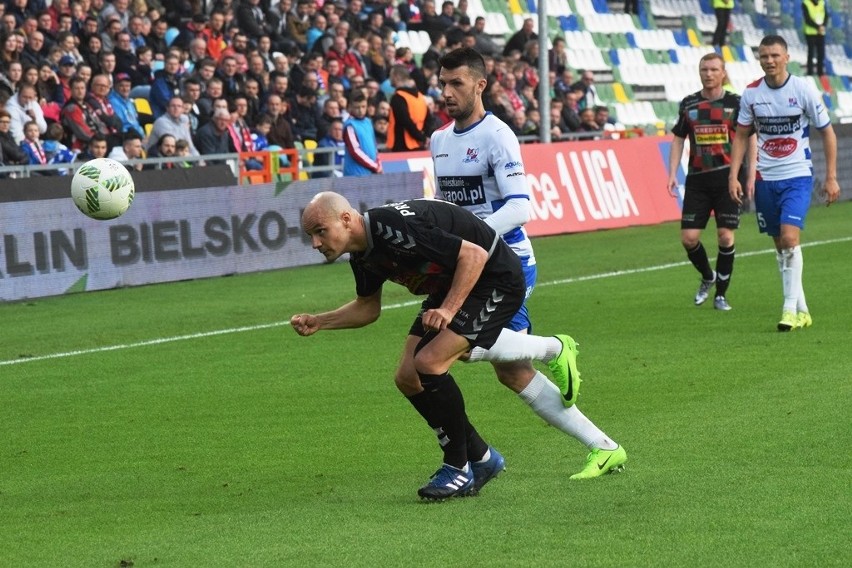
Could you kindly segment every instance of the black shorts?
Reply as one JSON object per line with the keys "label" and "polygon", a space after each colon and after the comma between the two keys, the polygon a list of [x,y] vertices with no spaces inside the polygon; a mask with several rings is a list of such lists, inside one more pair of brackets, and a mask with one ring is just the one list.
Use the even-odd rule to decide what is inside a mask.
{"label": "black shorts", "polygon": [[712,211],[715,217],[717,228],[738,229],[740,217],[740,206],[731,199],[728,188],[729,167],[718,170],[699,174],[689,174],[686,179],[681,224],[681,229],[705,229]]}
{"label": "black shorts", "polygon": [[[512,285],[507,286],[505,282],[482,280],[474,287],[448,327],[452,331],[468,339],[471,347],[481,347],[487,349],[493,346],[501,332],[509,323],[522,306],[525,298],[525,286],[522,273],[518,272],[520,280]],[[439,308],[445,296],[434,294],[427,297],[423,302],[417,317],[409,330],[409,334],[418,337],[423,337],[426,333],[422,323],[422,315],[425,310]]]}

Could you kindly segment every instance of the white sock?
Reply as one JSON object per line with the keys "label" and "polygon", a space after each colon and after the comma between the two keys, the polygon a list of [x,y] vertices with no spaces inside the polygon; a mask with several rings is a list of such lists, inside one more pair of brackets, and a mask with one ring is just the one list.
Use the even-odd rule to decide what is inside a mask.
{"label": "white sock", "polygon": [[562,344],[556,337],[546,337],[526,334],[507,329],[503,329],[494,345],[488,350],[475,346],[471,351],[469,362],[480,361],[505,362],[531,360],[546,362],[557,356],[561,352]]}
{"label": "white sock", "polygon": [[488,448],[485,453],[481,459],[476,461],[475,463],[484,463],[488,461],[490,459],[491,455],[490,448]]}
{"label": "white sock", "polygon": [[798,260],[798,270],[799,294],[797,298],[797,312],[801,312],[810,313],[806,302],[803,284],[803,254],[799,245],[795,249],[799,253],[797,254]]}
{"label": "white sock", "polygon": [[541,373],[537,372],[529,384],[519,395],[537,414],[549,424],[570,435],[591,449],[614,450],[619,446],[579,411],[576,405],[567,408],[563,405],[562,396],[558,388]]}
{"label": "white sock", "polygon": [[791,248],[783,249],[778,253],[784,299],[783,311],[796,313],[799,297],[802,292],[802,258],[800,246]]}

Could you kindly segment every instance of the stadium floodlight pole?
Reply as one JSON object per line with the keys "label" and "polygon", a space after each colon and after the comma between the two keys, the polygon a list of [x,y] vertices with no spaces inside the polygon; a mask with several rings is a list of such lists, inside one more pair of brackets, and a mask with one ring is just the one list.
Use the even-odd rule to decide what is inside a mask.
{"label": "stadium floodlight pole", "polygon": [[551,143],[551,124],[549,108],[550,103],[549,80],[549,67],[547,42],[549,36],[547,22],[547,0],[537,0],[539,38],[538,36],[539,48],[538,68],[539,80],[539,96],[538,94],[540,120],[539,137],[541,143]]}

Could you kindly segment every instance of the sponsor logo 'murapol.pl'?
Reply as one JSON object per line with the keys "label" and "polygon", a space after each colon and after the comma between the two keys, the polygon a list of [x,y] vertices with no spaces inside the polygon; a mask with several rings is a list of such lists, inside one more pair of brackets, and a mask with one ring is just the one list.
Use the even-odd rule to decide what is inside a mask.
{"label": "sponsor logo 'murapol.pl'", "polygon": [[557,185],[548,172],[544,172],[537,178],[532,173],[527,175],[532,196],[533,217],[540,220],[561,219],[567,215],[563,208],[566,201],[563,196],[567,194],[568,200],[578,221],[583,222],[590,218],[594,220],[616,219],[639,216],[638,208],[620,167],[616,153],[612,150],[599,150],[595,149],[576,152],[556,152],[555,157],[559,180]]}

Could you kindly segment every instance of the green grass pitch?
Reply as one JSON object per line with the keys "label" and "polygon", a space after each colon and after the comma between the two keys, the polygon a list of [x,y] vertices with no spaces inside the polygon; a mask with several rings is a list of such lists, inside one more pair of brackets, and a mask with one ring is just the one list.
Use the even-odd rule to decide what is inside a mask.
{"label": "green grass pitch", "polygon": [[[848,566],[852,507],[850,403],[852,370],[852,203],[812,209],[804,235],[805,285],[815,326],[783,335],[774,330],[781,308],[780,280],[768,237],[758,235],[752,215],[744,217],[727,314],[691,304],[699,279],[681,251],[677,224],[535,239],[540,280],[530,305],[538,334],[571,333],[580,343],[583,384],[578,407],[629,451],[626,472],[589,482],[567,481],[583,464],[586,448],[547,426],[494,378],[489,365],[456,365],[454,373],[465,394],[470,416],[487,440],[506,456],[508,469],[477,497],[436,504],[419,503],[415,492],[440,463],[433,434],[393,386],[392,374],[403,338],[417,306],[401,287],[386,285],[383,317],[371,327],[299,337],[286,324],[293,313],[331,309],[354,297],[348,266],[342,264],[58,297],[0,305],[0,567],[371,566]],[[713,230],[703,240],[715,255]]]}

